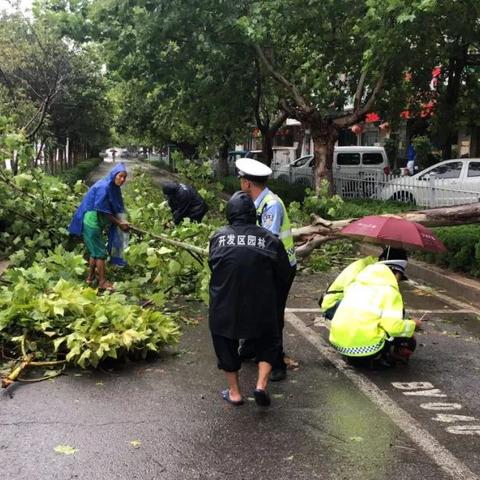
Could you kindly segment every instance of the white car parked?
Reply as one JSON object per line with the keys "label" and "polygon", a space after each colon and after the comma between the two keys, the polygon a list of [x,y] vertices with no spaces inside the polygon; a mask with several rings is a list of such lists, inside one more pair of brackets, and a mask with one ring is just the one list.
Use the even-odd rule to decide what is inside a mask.
{"label": "white car parked", "polygon": [[414,175],[394,178],[385,177],[386,181],[383,187],[379,191],[376,197],[383,200],[393,200],[407,202],[421,206],[434,207],[457,205],[476,202],[480,200],[480,158],[462,158],[442,161]]}

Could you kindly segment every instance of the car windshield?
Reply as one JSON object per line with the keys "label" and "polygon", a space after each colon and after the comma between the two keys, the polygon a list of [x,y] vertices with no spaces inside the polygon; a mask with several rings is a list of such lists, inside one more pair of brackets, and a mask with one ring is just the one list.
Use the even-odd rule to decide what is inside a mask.
{"label": "car windshield", "polygon": [[426,180],[431,177],[438,179],[452,179],[459,178],[461,172],[462,166],[462,162],[450,162],[445,164],[438,166],[430,170],[419,176],[419,180]]}
{"label": "car windshield", "polygon": [[305,166],[306,165],[308,161],[312,159],[312,157],[311,155],[307,155],[309,156],[302,157],[298,159],[294,162],[294,166],[297,167]]}

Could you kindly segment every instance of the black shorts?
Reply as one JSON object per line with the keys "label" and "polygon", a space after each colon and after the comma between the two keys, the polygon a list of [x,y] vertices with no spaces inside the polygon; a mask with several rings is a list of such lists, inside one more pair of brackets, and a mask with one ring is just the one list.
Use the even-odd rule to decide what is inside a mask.
{"label": "black shorts", "polygon": [[[228,372],[235,372],[241,369],[241,361],[238,351],[239,343],[239,339],[230,339],[222,336],[216,335],[212,333],[212,339],[214,348],[218,362],[218,368]],[[259,339],[249,339],[254,350],[256,361],[259,362],[263,361],[272,365],[275,361],[278,354],[278,347],[273,337],[264,337]]]}

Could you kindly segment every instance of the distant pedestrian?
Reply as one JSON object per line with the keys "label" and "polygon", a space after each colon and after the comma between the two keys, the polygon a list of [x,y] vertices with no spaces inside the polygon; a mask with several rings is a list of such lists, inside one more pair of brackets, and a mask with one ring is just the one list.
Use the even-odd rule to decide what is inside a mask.
{"label": "distant pedestrian", "polygon": [[120,187],[125,183],[127,176],[127,171],[124,163],[118,163],[107,176],[98,181],[89,189],[75,213],[69,227],[69,232],[73,235],[82,235],[89,255],[89,272],[86,280],[87,284],[92,285],[97,275],[99,290],[114,291],[113,285],[105,279],[105,262],[108,256],[107,243],[102,231],[108,226],[111,234],[117,227],[126,232],[130,225],[121,218],[125,210]]}
{"label": "distant pedestrian", "polygon": [[406,167],[408,171],[409,175],[414,175],[415,171],[416,151],[413,145],[413,144],[410,143],[407,148],[407,162]]}
{"label": "distant pedestrian", "polygon": [[[279,313],[279,321],[282,333],[278,339],[280,346],[280,355],[274,365],[270,379],[272,381],[279,381],[286,378],[286,365],[284,360],[283,341],[284,314],[289,292],[295,277],[297,265],[294,244],[289,217],[283,201],[267,187],[267,180],[272,171],[269,167],[258,161],[248,158],[241,158],[236,161],[241,190],[247,193],[253,200],[256,208],[257,220],[258,225],[268,230],[282,241],[289,258],[290,267],[285,278],[285,289],[279,293],[282,303],[282,307]],[[242,358],[250,358],[253,353],[249,347],[248,342],[243,342],[240,351]]]}
{"label": "distant pedestrian", "polygon": [[167,182],[162,185],[162,190],[167,200],[169,206],[172,212],[174,222],[177,226],[184,218],[188,218],[193,221],[197,222],[201,222],[208,210],[208,207],[205,201],[193,186],[175,182]]}
{"label": "distant pedestrian", "polygon": [[219,368],[225,371],[228,388],[221,393],[224,400],[234,405],[241,405],[244,401],[240,388],[238,374],[241,367],[241,362],[238,350],[240,339],[248,339],[251,343],[258,365],[258,376],[254,396],[256,403],[261,406],[267,406],[271,403],[267,390],[268,378],[273,364],[279,356],[277,339],[281,333],[281,326],[278,320],[283,301],[281,292],[285,291],[290,266],[287,255],[281,241],[268,231],[256,225],[256,211],[253,201],[246,193],[236,192],[229,201],[226,212],[229,225],[218,230],[211,239],[209,253],[209,265],[211,269],[209,319],[209,323]]}

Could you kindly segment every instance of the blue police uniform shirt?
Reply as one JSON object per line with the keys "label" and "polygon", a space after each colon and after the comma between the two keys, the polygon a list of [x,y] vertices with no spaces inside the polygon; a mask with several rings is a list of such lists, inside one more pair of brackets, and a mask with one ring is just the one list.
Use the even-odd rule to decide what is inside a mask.
{"label": "blue police uniform shirt", "polygon": [[[261,226],[269,231],[278,237],[280,233],[283,219],[283,209],[281,205],[278,201],[269,203],[265,206],[262,212],[261,219]],[[271,191],[266,187],[254,202],[256,210],[267,194]]]}

